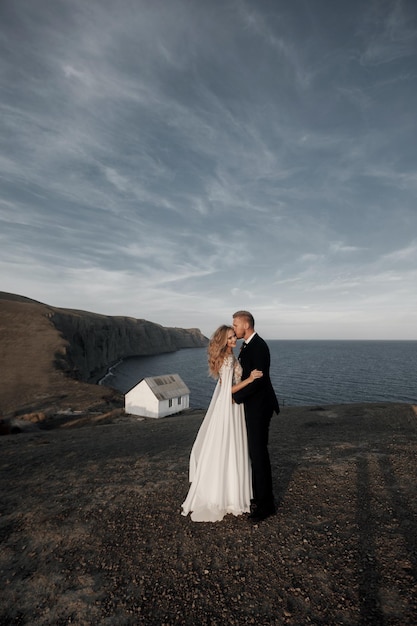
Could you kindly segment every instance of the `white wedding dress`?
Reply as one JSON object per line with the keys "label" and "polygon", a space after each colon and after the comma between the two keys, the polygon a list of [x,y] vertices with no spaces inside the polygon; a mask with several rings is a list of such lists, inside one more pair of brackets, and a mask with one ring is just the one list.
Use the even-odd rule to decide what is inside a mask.
{"label": "white wedding dress", "polygon": [[250,502],[252,495],[251,470],[248,450],[246,429],[243,405],[232,403],[231,386],[241,381],[242,370],[240,365],[232,354],[225,359],[220,371],[220,376],[208,409],[200,428],[190,454],[189,479],[191,483],[187,497],[182,505],[182,514],[186,515],[191,512],[191,520],[198,522],[213,522],[222,520],[227,513],[238,515],[250,511]]}

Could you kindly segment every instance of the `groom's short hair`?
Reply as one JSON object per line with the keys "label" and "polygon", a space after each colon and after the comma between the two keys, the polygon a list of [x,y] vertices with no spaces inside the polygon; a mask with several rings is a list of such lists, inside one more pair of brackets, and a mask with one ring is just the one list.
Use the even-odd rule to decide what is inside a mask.
{"label": "groom's short hair", "polygon": [[241,310],[239,311],[238,311],[233,314],[233,318],[244,318],[251,328],[255,328],[255,321],[253,315],[249,312],[245,310]]}

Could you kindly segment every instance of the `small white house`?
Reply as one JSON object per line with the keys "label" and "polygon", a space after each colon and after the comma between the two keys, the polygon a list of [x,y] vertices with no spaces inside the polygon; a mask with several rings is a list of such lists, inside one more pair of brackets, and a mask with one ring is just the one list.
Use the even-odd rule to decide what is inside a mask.
{"label": "small white house", "polygon": [[129,391],[125,395],[125,412],[129,414],[154,418],[159,418],[178,413],[183,410],[189,408],[189,401],[190,391],[178,374],[169,374],[152,377],[147,377],[143,379]]}

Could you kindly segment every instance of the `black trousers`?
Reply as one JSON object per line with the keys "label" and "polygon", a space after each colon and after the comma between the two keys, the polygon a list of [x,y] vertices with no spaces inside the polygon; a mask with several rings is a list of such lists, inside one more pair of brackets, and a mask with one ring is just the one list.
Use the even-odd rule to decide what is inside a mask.
{"label": "black trousers", "polygon": [[273,412],[271,410],[270,414],[266,414],[255,416],[246,416],[246,423],[248,439],[248,445],[252,468],[252,479],[254,499],[257,505],[258,509],[269,509],[274,506],[274,502],[271,467],[268,447],[269,431],[269,427]]}

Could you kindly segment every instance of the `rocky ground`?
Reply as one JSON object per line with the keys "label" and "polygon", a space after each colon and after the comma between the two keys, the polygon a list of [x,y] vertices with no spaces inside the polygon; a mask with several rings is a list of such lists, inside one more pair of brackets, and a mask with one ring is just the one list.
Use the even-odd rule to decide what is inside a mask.
{"label": "rocky ground", "polygon": [[203,415],[198,411],[160,420],[135,420],[115,411],[102,420],[99,415],[61,415],[30,432],[0,437],[0,579],[0,624],[55,625],[67,624],[94,625],[248,624],[331,625],[415,625],[417,621],[417,512],[416,495],[417,416],[415,407],[394,404],[360,405],[285,408],[272,422],[270,444],[276,497],[279,505],[277,515],[254,527],[245,516],[226,518],[222,523],[194,523],[180,514],[180,506],[187,492],[188,455]]}

